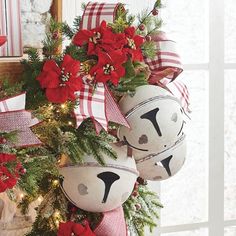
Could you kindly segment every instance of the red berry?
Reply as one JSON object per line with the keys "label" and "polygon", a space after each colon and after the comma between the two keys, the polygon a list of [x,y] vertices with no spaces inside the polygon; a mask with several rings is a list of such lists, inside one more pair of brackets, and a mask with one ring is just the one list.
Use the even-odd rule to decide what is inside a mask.
{"label": "red berry", "polygon": [[59,32],[55,31],[52,36],[52,38],[56,40],[59,39]]}
{"label": "red berry", "polygon": [[7,142],[7,140],[5,138],[1,137],[0,138],[0,144],[3,144]]}
{"label": "red berry", "polygon": [[26,169],[25,168],[21,168],[20,171],[21,174],[25,174],[26,173]]}
{"label": "red berry", "polygon": [[72,207],[71,210],[72,213],[74,213],[78,210],[77,209],[76,207]]}
{"label": "red berry", "polygon": [[139,28],[139,30],[143,31],[145,29],[145,25],[144,24],[140,24],[138,28]]}
{"label": "red berry", "polygon": [[132,194],[133,197],[136,197],[140,194],[136,191],[134,191]]}
{"label": "red berry", "polygon": [[156,14],[157,16],[159,12],[155,7],[152,11],[152,15],[156,16]]}
{"label": "red berry", "polygon": [[152,40],[151,36],[149,35],[145,37],[146,41],[149,42]]}
{"label": "red berry", "polygon": [[140,210],[142,208],[140,204],[135,204],[136,210]]}

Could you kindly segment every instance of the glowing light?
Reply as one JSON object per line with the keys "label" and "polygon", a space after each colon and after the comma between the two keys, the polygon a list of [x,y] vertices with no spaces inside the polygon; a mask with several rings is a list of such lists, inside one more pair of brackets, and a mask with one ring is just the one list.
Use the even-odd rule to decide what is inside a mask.
{"label": "glowing light", "polygon": [[53,180],[53,185],[55,186],[59,184],[59,181],[57,180]]}
{"label": "glowing light", "polygon": [[44,200],[43,199],[42,197],[38,197],[37,201],[38,200],[40,203]]}
{"label": "glowing light", "polygon": [[61,104],[61,108],[63,109],[67,107],[66,106],[65,104]]}
{"label": "glowing light", "polygon": [[55,223],[57,226],[58,228],[60,221],[58,220],[56,220]]}
{"label": "glowing light", "polygon": [[60,217],[60,210],[59,212],[58,210],[54,212],[54,217],[56,218]]}
{"label": "glowing light", "polygon": [[70,125],[74,124],[70,121],[67,123]]}
{"label": "glowing light", "polygon": [[19,198],[23,198],[24,196],[24,194],[22,192],[19,196],[21,197]]}

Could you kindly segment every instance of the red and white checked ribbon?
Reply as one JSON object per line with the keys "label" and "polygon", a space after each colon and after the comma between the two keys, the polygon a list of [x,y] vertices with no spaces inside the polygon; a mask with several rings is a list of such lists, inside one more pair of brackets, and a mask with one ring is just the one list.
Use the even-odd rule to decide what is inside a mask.
{"label": "red and white checked ribbon", "polygon": [[90,2],[89,2],[86,7],[83,14],[81,24],[81,29],[85,29],[89,30],[100,26],[101,22],[104,20],[108,23],[114,21],[117,9],[119,5],[119,3],[114,4],[100,3],[94,2],[96,3]]}
{"label": "red and white checked ribbon", "polygon": [[185,111],[189,113],[189,94],[188,90],[186,86],[183,82],[177,81],[175,80],[178,75],[183,71],[183,67],[180,58],[176,49],[176,42],[169,40],[164,32],[162,32],[157,35],[152,36],[152,40],[156,43],[158,51],[154,59],[144,58],[145,63],[148,65],[151,71],[151,75],[149,79],[149,84],[155,84],[164,88],[168,90],[175,96],[179,99]]}
{"label": "red and white checked ribbon", "polygon": [[190,105],[189,98],[189,92],[187,87],[183,82],[174,80],[176,81],[171,82],[173,83],[169,83],[165,86],[171,91],[171,93],[179,99],[183,108],[186,112],[190,112],[189,105]]}
{"label": "red and white checked ribbon", "polygon": [[0,112],[14,111],[19,110],[23,110],[25,109],[25,105],[26,93],[22,93],[22,94],[17,95],[6,99],[0,100]]}
{"label": "red and white checked ribbon", "polygon": [[30,128],[39,123],[39,120],[36,118],[32,118],[31,112],[24,110],[25,108],[25,101],[26,95],[27,94],[23,93],[7,99],[5,99],[0,101],[0,131],[3,132],[8,132],[17,131],[17,139],[16,143],[10,143],[8,140],[7,144],[10,146],[23,147],[28,146],[37,145],[41,144],[41,142],[35,135],[31,130]]}
{"label": "red and white checked ribbon", "polygon": [[0,49],[0,56],[22,56],[23,54],[22,38],[21,21],[21,19],[20,0],[0,0],[0,34],[2,35],[6,35],[7,37],[7,43],[3,46]]}
{"label": "red and white checked ribbon", "polygon": [[150,83],[154,83],[156,80],[160,81],[163,77],[170,79],[170,80],[174,80],[183,70],[182,64],[176,48],[176,42],[168,39],[167,38],[164,32],[162,32],[157,35],[152,36],[152,40],[156,43],[157,49],[158,50],[156,56],[152,59],[148,58],[144,58],[145,63],[149,66],[150,70],[151,70]]}
{"label": "red and white checked ribbon", "polygon": [[107,132],[108,128],[108,121],[111,121],[129,127],[129,125],[127,121],[122,114],[118,106],[114,100],[108,88],[102,83],[98,83],[95,89],[88,84],[84,84],[83,88],[75,93],[76,96],[79,103],[79,105],[74,109],[74,113],[76,118],[76,124],[78,128],[85,119],[90,118],[93,120],[97,133],[101,132],[101,128],[104,128]]}
{"label": "red and white checked ribbon", "polygon": [[95,228],[94,232],[96,235],[97,236],[127,236],[127,229],[124,217],[123,207],[120,207],[116,209],[111,211],[105,212],[104,211],[102,220],[99,225]]}

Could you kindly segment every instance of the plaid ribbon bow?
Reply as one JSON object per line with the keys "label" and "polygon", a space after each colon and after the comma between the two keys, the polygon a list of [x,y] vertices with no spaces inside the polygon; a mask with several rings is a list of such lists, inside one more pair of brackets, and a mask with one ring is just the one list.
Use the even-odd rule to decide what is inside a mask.
{"label": "plaid ribbon bow", "polygon": [[90,30],[90,29],[98,27],[103,20],[104,20],[107,22],[113,22],[115,18],[116,13],[119,5],[121,5],[118,3],[114,4],[100,3],[94,2],[96,3],[90,2],[89,2],[86,7],[83,14],[81,24],[81,29],[85,29]]}
{"label": "plaid ribbon bow", "polygon": [[176,42],[168,39],[167,38],[164,32],[162,32],[157,35],[152,35],[152,39],[156,44],[158,50],[156,56],[152,59],[148,58],[144,58],[145,63],[148,65],[151,71],[151,75],[149,81],[152,84],[163,79],[163,78],[167,78],[170,80],[174,80],[183,70],[180,58],[177,52],[176,47]]}
{"label": "plaid ribbon bow", "polygon": [[152,36],[152,40],[157,44],[158,51],[154,59],[144,58],[145,63],[149,66],[151,73],[149,80],[149,84],[155,84],[164,88],[169,91],[179,99],[185,111],[189,113],[189,93],[187,88],[185,84],[179,81],[175,80],[178,75],[183,71],[183,67],[180,58],[176,49],[176,42],[169,40],[164,32],[161,32],[160,34]]}
{"label": "plaid ribbon bow", "polygon": [[30,128],[39,123],[39,120],[36,118],[32,118],[32,116],[31,112],[24,110],[25,108],[25,93],[22,93],[22,94],[3,100],[0,101],[0,131],[3,132],[11,132],[16,131],[17,139],[17,141],[13,143],[7,141],[8,146],[23,147],[28,146],[37,145],[41,144],[41,142],[34,134],[31,130]]}
{"label": "plaid ribbon bow", "polygon": [[93,120],[95,127],[97,133],[99,133],[103,127],[107,132],[108,128],[108,121],[110,121],[129,127],[129,125],[127,121],[121,112],[118,106],[114,100],[107,86],[102,83],[98,83],[95,89],[91,86],[87,84],[84,84],[83,88],[75,93],[79,104],[74,110],[74,115],[75,113],[77,127],[79,127],[83,120],[90,118]]}

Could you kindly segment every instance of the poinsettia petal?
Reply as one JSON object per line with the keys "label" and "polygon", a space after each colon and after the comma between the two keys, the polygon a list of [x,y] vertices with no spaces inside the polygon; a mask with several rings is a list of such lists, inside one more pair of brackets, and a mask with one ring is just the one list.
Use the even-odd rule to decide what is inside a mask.
{"label": "poinsettia petal", "polygon": [[119,67],[119,69],[118,67],[116,71],[120,78],[121,77],[125,76],[125,68],[122,66]]}
{"label": "poinsettia petal", "polygon": [[70,73],[75,76],[76,75],[78,74],[80,67],[80,61],[73,59],[70,55],[66,54],[63,59],[62,66],[63,69],[64,67],[64,73]]}
{"label": "poinsettia petal", "polygon": [[143,55],[141,50],[139,49],[137,50],[133,50],[132,55],[132,60],[135,61],[143,61]]}
{"label": "poinsettia petal", "polygon": [[88,55],[96,55],[97,54],[96,49],[96,44],[95,44],[92,42],[88,42],[88,50],[87,51]]}
{"label": "poinsettia petal", "polygon": [[68,88],[68,100],[73,101],[76,99],[75,92],[75,90],[74,89]]}
{"label": "poinsettia petal", "polygon": [[135,27],[129,27],[125,29],[125,33],[127,37],[132,38],[133,38],[133,37],[135,33]]}
{"label": "poinsettia petal", "polygon": [[133,39],[135,43],[137,49],[138,48],[144,43],[144,38],[143,37],[139,35],[135,35]]}
{"label": "poinsettia petal", "polygon": [[45,62],[43,68],[43,70],[44,72],[53,71],[59,75],[60,75],[61,71],[61,70],[57,64],[54,60],[49,60]]}
{"label": "poinsettia petal", "polygon": [[116,51],[112,51],[110,54],[111,57],[113,61],[114,65],[119,65],[123,64],[126,60],[126,56],[123,52],[122,50],[114,50]]}
{"label": "poinsettia petal", "polygon": [[71,77],[69,81],[67,83],[66,81],[66,85],[72,90],[75,91],[79,91],[81,89],[82,85],[82,78],[80,77]]}
{"label": "poinsettia petal", "polygon": [[8,188],[7,184],[6,184],[2,181],[0,179],[0,193],[3,192],[5,192],[7,189]]}
{"label": "poinsettia petal", "polygon": [[119,81],[120,77],[116,71],[113,71],[111,74],[111,82],[116,86],[117,86]]}
{"label": "poinsettia petal", "polygon": [[60,82],[60,78],[58,74],[53,71],[50,71],[46,72],[42,72],[36,79],[40,82],[40,86],[43,88],[55,88],[59,86]]}
{"label": "poinsettia petal", "polygon": [[104,52],[100,51],[102,52],[99,52],[98,57],[98,64],[96,65],[103,66],[106,64],[112,64],[113,62],[111,57],[109,53]]}
{"label": "poinsettia petal", "polygon": [[12,176],[6,180],[5,183],[9,189],[12,189],[17,183],[17,179]]}
{"label": "poinsettia petal", "polygon": [[67,101],[68,97],[68,92],[66,87],[58,87],[60,88],[50,89],[46,89],[46,96],[49,101],[53,103],[63,103]]}
{"label": "poinsettia petal", "polygon": [[0,155],[0,163],[3,163],[12,161],[16,160],[16,156],[12,154],[8,154],[2,153]]}
{"label": "poinsettia petal", "polygon": [[90,37],[92,37],[93,36],[93,32],[88,30],[82,29],[84,30],[81,30],[75,35],[73,39],[73,43],[78,46],[82,46],[83,44],[88,42]]}

